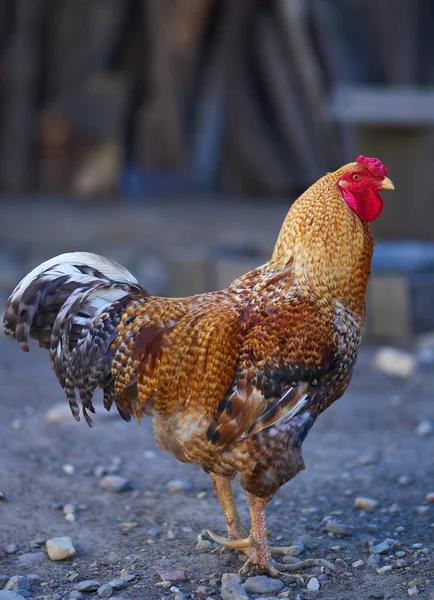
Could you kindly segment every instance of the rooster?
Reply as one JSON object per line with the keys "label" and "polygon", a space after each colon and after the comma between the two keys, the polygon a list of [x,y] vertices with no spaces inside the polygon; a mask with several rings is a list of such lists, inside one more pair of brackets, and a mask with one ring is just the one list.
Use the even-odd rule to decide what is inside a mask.
{"label": "rooster", "polygon": [[[5,333],[13,336],[27,352],[29,336],[49,351],[51,365],[65,393],[76,421],[80,420],[77,391],[85,420],[91,426],[92,398],[96,387],[103,388],[105,409],[115,406],[124,420],[150,415],[158,445],[182,462],[198,463],[210,475],[227,524],[227,540],[209,532],[210,536],[223,546],[242,549],[248,556],[243,573],[255,568],[276,577],[292,566],[275,563],[271,554],[286,554],[286,548],[271,548],[267,539],[265,507],[279,488],[304,468],[301,445],[318,416],[347,390],[358,353],[365,314],[365,296],[374,244],[370,222],[378,218],[383,208],[382,190],[395,189],[379,159],[362,157],[321,178],[293,203],[283,224],[270,260],[232,283],[227,289],[180,299],[156,297],[149,294],[128,271],[116,263],[98,255],[78,252],[60,255],[38,266],[19,283],[7,302],[4,320]],[[231,490],[231,482],[237,474],[246,493],[252,522],[249,536],[245,538]]]}

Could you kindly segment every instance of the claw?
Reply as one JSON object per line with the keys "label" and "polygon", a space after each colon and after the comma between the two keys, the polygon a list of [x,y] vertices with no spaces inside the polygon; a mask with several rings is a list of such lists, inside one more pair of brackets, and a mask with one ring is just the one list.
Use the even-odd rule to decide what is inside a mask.
{"label": "claw", "polygon": [[221,537],[208,530],[207,531],[208,536],[217,543],[227,548],[238,549],[249,547],[251,543],[250,537],[242,539],[236,539],[232,540]]}

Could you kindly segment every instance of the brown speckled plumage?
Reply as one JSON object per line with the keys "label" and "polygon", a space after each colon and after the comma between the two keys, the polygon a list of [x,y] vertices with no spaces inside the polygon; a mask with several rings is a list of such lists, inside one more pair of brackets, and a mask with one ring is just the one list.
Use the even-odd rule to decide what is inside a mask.
{"label": "brown speckled plumage", "polygon": [[[98,272],[99,257],[92,258],[88,272],[81,267],[78,283],[73,259],[68,259],[66,271],[56,265],[56,258],[23,289],[17,289],[7,304],[4,328],[26,346],[28,334],[43,341],[51,340],[52,365],[78,418],[74,387],[79,390],[84,410],[93,411],[91,397],[96,386],[104,387],[108,409],[114,400],[123,418],[152,416],[157,443],[181,461],[197,463],[214,476],[233,477],[239,474],[242,486],[252,495],[266,499],[304,467],[301,451],[302,443],[319,414],[346,392],[358,352],[365,313],[365,295],[373,249],[372,229],[346,204],[337,185],[341,176],[363,166],[353,162],[315,182],[292,206],[283,224],[270,261],[233,282],[226,290],[181,299],[150,297],[126,271],[119,280],[118,274]],[[46,304],[39,302],[30,319],[36,280],[50,286]],[[79,301],[99,287],[103,289],[96,300]],[[67,307],[65,289],[77,299]],[[112,294],[104,305],[104,289]],[[54,306],[54,316],[44,320],[42,313],[51,314]]]}

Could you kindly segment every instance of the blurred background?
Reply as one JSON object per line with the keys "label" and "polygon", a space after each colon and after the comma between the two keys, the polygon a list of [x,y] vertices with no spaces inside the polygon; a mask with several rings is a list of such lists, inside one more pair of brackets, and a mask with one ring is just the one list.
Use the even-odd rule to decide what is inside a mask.
{"label": "blurred background", "polygon": [[387,193],[385,211],[374,227],[379,242],[369,296],[371,306],[368,330],[371,339],[407,343],[416,335],[434,331],[434,180],[431,166],[434,154],[434,0],[421,0],[149,0],[0,0],[0,294],[7,295],[24,272],[57,253],[76,250],[96,251],[124,263],[153,294],[185,295],[223,287],[243,272],[267,260],[286,211],[295,197],[323,174],[363,154],[382,158],[397,189],[393,196]]}

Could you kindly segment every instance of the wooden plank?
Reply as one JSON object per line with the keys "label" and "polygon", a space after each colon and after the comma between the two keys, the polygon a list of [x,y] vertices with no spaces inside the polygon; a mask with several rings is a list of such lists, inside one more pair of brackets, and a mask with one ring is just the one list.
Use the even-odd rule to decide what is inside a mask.
{"label": "wooden plank", "polygon": [[351,86],[339,86],[333,91],[331,101],[331,110],[334,118],[337,122],[350,125],[375,125],[399,127],[421,127],[434,125],[434,87],[391,87],[361,86],[353,85]]}
{"label": "wooden plank", "polygon": [[323,74],[309,29],[309,18],[310,12],[308,3],[304,0],[277,0],[277,13],[280,18],[281,29],[297,82],[297,86],[304,101],[304,107],[308,117],[317,150],[321,153],[328,168],[340,164],[341,158],[336,137],[328,110]]}
{"label": "wooden plank", "polygon": [[35,142],[34,114],[36,103],[37,86],[36,81],[39,65],[39,48],[42,0],[16,0],[14,5],[15,11],[15,27],[9,39],[9,45],[5,52],[2,64],[2,124],[0,132],[0,184],[4,190],[14,193],[19,193],[29,188],[33,182],[33,172],[30,168],[30,154]]}

